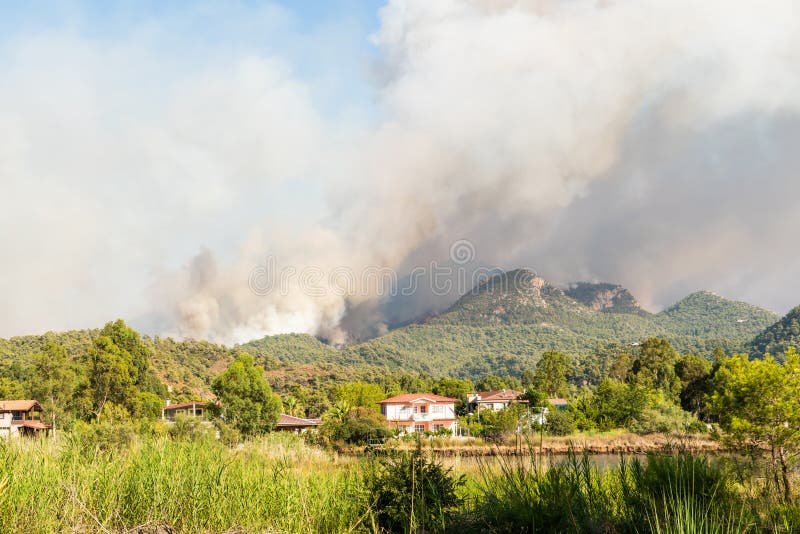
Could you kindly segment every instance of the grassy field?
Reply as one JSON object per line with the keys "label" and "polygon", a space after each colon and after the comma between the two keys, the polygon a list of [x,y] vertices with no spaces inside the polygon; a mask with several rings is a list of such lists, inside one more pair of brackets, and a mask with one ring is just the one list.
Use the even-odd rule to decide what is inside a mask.
{"label": "grassy field", "polygon": [[[404,526],[381,531],[380,521],[387,508],[402,519],[436,507],[439,489],[428,480],[430,450],[422,449],[419,462],[386,462],[386,457],[348,457],[304,444],[297,435],[274,433],[231,449],[212,439],[176,442],[167,438],[137,437],[129,444],[117,448],[69,434],[53,439],[0,441],[0,533],[44,533],[55,532],[101,533],[333,532],[409,532]],[[595,532],[618,533],[673,532],[677,533],[794,532],[800,525],[800,508],[790,503],[774,501],[759,480],[739,477],[722,462],[687,453],[670,456],[628,456],[603,464],[592,457],[571,454],[542,461],[538,456],[451,457],[435,460],[455,483],[456,504],[436,515],[437,524],[410,521],[412,531],[473,533],[486,532]],[[401,465],[416,466],[409,474],[391,472]],[[375,479],[376,467],[392,477]]]}
{"label": "grassy field", "polygon": [[294,435],[275,434],[237,449],[228,449],[216,441],[174,442],[167,439],[139,440],[124,450],[101,450],[72,439],[0,442],[0,533],[85,532],[126,532],[144,528],[154,531],[165,527],[174,532],[276,531],[283,532],[345,532],[363,529],[364,513],[362,486],[359,471],[344,467],[336,456],[305,446]]}

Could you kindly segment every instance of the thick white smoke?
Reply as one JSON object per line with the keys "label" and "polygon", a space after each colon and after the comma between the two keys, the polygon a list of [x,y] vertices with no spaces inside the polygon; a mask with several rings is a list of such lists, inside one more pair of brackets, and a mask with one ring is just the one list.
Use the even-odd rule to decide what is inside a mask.
{"label": "thick white smoke", "polygon": [[[796,2],[704,1],[396,0],[380,11],[373,115],[366,120],[317,111],[313,87],[296,76],[286,60],[256,52],[171,73],[171,64],[137,41],[106,50],[68,35],[17,42],[7,52],[0,93],[0,172],[7,195],[0,201],[5,278],[0,283],[4,300],[0,334],[98,324],[110,316],[135,314],[154,331],[232,342],[284,331],[304,331],[343,341],[346,330],[380,331],[382,318],[373,299],[381,287],[356,286],[349,296],[330,286],[327,275],[342,266],[358,274],[371,267],[391,267],[406,275],[417,262],[446,258],[452,241],[467,237],[475,243],[480,262],[508,267],[527,265],[558,281],[599,278],[626,284],[642,300],[656,307],[690,289],[709,288],[780,309],[800,300],[785,287],[800,260],[791,239],[800,217],[791,205],[798,191],[796,147],[800,130],[800,18]],[[314,268],[323,273],[310,292],[295,278],[267,296],[252,290],[252,273],[272,256],[275,270]],[[163,77],[171,82],[164,88],[150,85]]]}

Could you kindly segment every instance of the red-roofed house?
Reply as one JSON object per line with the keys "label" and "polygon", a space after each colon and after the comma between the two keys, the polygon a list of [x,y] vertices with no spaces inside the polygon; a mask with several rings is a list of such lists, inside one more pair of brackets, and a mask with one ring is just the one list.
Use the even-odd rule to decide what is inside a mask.
{"label": "red-roofed house", "polygon": [[380,401],[381,413],[386,417],[388,425],[392,428],[403,428],[407,433],[430,431],[437,431],[445,429],[452,431],[456,430],[455,404],[459,400],[430,393],[420,393],[418,394],[402,394]]}
{"label": "red-roofed house", "polygon": [[498,411],[507,407],[512,403],[521,402],[527,402],[518,398],[524,393],[511,389],[504,389],[502,390],[471,393],[467,399],[467,403],[469,412],[475,412],[486,409],[490,409],[494,411]]}
{"label": "red-roofed house", "polygon": [[0,403],[0,437],[6,437],[24,435],[36,435],[41,432],[46,432],[52,429],[51,425],[46,424],[41,422],[41,413],[43,410],[41,404],[35,400],[2,400]]}
{"label": "red-roofed house", "polygon": [[318,427],[321,423],[321,419],[309,419],[301,418],[285,414],[281,414],[280,418],[276,426],[277,430],[294,432],[299,433],[307,431],[309,429]]}

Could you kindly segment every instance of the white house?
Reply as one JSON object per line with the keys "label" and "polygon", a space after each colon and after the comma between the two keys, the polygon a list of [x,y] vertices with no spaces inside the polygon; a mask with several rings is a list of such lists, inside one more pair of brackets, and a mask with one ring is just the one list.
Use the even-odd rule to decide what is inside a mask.
{"label": "white house", "polygon": [[455,404],[459,400],[430,393],[420,393],[416,394],[402,394],[380,401],[381,414],[385,416],[390,428],[403,428],[407,433],[430,431],[437,431],[445,429],[455,431],[457,426],[455,410]]}
{"label": "white house", "polygon": [[510,404],[518,402],[527,402],[518,399],[524,393],[511,389],[504,389],[502,390],[470,393],[467,398],[468,412],[473,413],[487,409],[494,411],[499,411],[509,406]]}
{"label": "white house", "polygon": [[0,437],[15,437],[21,435],[35,436],[41,432],[46,432],[52,429],[51,425],[46,424],[41,422],[41,413],[43,410],[41,404],[35,400],[2,400],[0,403]]}

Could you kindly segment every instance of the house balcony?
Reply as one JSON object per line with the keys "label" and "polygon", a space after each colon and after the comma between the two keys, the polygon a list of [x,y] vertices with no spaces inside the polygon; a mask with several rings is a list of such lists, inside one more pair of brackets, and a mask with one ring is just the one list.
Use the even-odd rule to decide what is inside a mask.
{"label": "house balcony", "polygon": [[456,418],[453,414],[431,413],[422,413],[402,412],[395,416],[387,419],[394,421],[421,422],[431,422],[441,420],[452,420]]}

